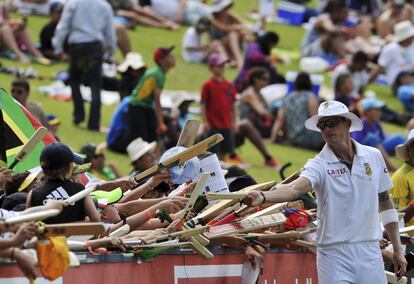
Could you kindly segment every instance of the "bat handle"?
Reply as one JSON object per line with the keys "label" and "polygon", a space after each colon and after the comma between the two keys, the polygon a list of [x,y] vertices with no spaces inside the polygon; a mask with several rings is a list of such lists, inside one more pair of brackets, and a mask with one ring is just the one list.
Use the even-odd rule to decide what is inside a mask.
{"label": "bat handle", "polygon": [[12,170],[19,162],[20,161],[15,159],[9,167],[9,169],[11,169]]}

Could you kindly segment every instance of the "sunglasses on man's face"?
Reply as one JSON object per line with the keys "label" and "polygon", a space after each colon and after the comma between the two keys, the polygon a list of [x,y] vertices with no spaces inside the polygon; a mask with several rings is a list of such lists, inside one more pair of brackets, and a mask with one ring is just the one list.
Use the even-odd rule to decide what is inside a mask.
{"label": "sunglasses on man's face", "polygon": [[345,118],[339,117],[337,118],[333,118],[323,121],[318,121],[317,125],[316,126],[321,130],[323,130],[328,127],[331,128],[333,128],[339,125],[340,122],[345,120]]}

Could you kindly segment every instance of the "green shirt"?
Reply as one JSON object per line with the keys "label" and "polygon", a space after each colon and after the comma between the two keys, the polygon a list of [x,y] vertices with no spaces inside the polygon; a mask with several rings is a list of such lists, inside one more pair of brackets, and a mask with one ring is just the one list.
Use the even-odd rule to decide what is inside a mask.
{"label": "green shirt", "polygon": [[163,89],[165,82],[165,74],[161,67],[158,66],[151,69],[147,70],[134,89],[130,95],[131,99],[130,104],[133,105],[137,105],[147,107],[152,107],[154,100],[154,91],[156,87]]}

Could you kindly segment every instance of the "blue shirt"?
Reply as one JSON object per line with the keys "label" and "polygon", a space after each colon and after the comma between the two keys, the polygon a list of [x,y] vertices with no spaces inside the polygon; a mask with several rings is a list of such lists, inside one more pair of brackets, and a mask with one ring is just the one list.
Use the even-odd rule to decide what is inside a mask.
{"label": "blue shirt", "polygon": [[405,108],[410,111],[414,111],[414,84],[409,84],[411,85],[404,85],[399,87],[397,93],[397,95],[399,99]]}
{"label": "blue shirt", "polygon": [[363,125],[363,129],[360,131],[356,131],[352,133],[351,134],[352,138],[358,142],[364,145],[375,147],[380,144],[385,140],[385,135],[381,126],[380,123],[369,124],[364,117],[361,120]]}
{"label": "blue shirt", "polygon": [[130,97],[125,97],[121,102],[118,107],[116,111],[114,113],[111,120],[110,129],[107,138],[107,143],[108,145],[112,145],[115,141],[119,134],[128,129],[128,106],[131,99]]}
{"label": "blue shirt", "polygon": [[112,22],[113,18],[113,12],[111,7],[107,1],[101,0],[70,0],[65,3],[62,16],[56,29],[52,42],[56,53],[60,54],[63,50],[63,45],[66,38],[68,38],[68,44],[83,43],[98,41],[102,42],[107,50],[108,59],[113,57],[116,47],[116,41],[115,30]]}

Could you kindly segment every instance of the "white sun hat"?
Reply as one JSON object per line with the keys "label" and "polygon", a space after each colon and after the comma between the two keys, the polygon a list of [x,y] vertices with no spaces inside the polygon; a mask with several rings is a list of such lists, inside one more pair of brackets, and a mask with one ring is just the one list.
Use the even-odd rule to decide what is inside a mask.
{"label": "white sun hat", "polygon": [[157,144],[155,141],[149,143],[145,141],[140,137],[132,141],[127,147],[127,151],[131,161],[132,162],[136,161],[138,159],[148,152],[154,150]]}
{"label": "white sun hat", "polygon": [[317,126],[319,119],[323,117],[335,116],[339,116],[344,117],[350,120],[351,122],[350,132],[363,130],[363,126],[361,121],[355,114],[351,113],[348,109],[343,103],[333,100],[329,100],[320,104],[318,110],[318,114],[313,116],[309,118],[305,121],[305,126],[307,129],[320,132],[320,130]]}
{"label": "white sun hat", "polygon": [[395,148],[396,156],[400,159],[404,161],[408,161],[409,160],[408,155],[407,148],[414,140],[414,129],[413,129],[411,130],[410,131],[408,137],[404,144],[397,145]]}
{"label": "white sun hat", "polygon": [[400,22],[396,24],[395,23],[393,30],[394,30],[394,34],[393,38],[395,42],[400,42],[412,37],[414,37],[414,25],[408,20]]}
{"label": "white sun hat", "polygon": [[234,4],[232,0],[215,0],[212,9],[212,13],[218,13],[226,9]]}
{"label": "white sun hat", "polygon": [[137,70],[143,67],[145,67],[145,63],[144,62],[141,54],[136,52],[129,52],[126,56],[124,61],[119,65],[118,64],[117,70],[118,72],[123,73],[127,71],[129,67],[130,67],[135,70]]}

